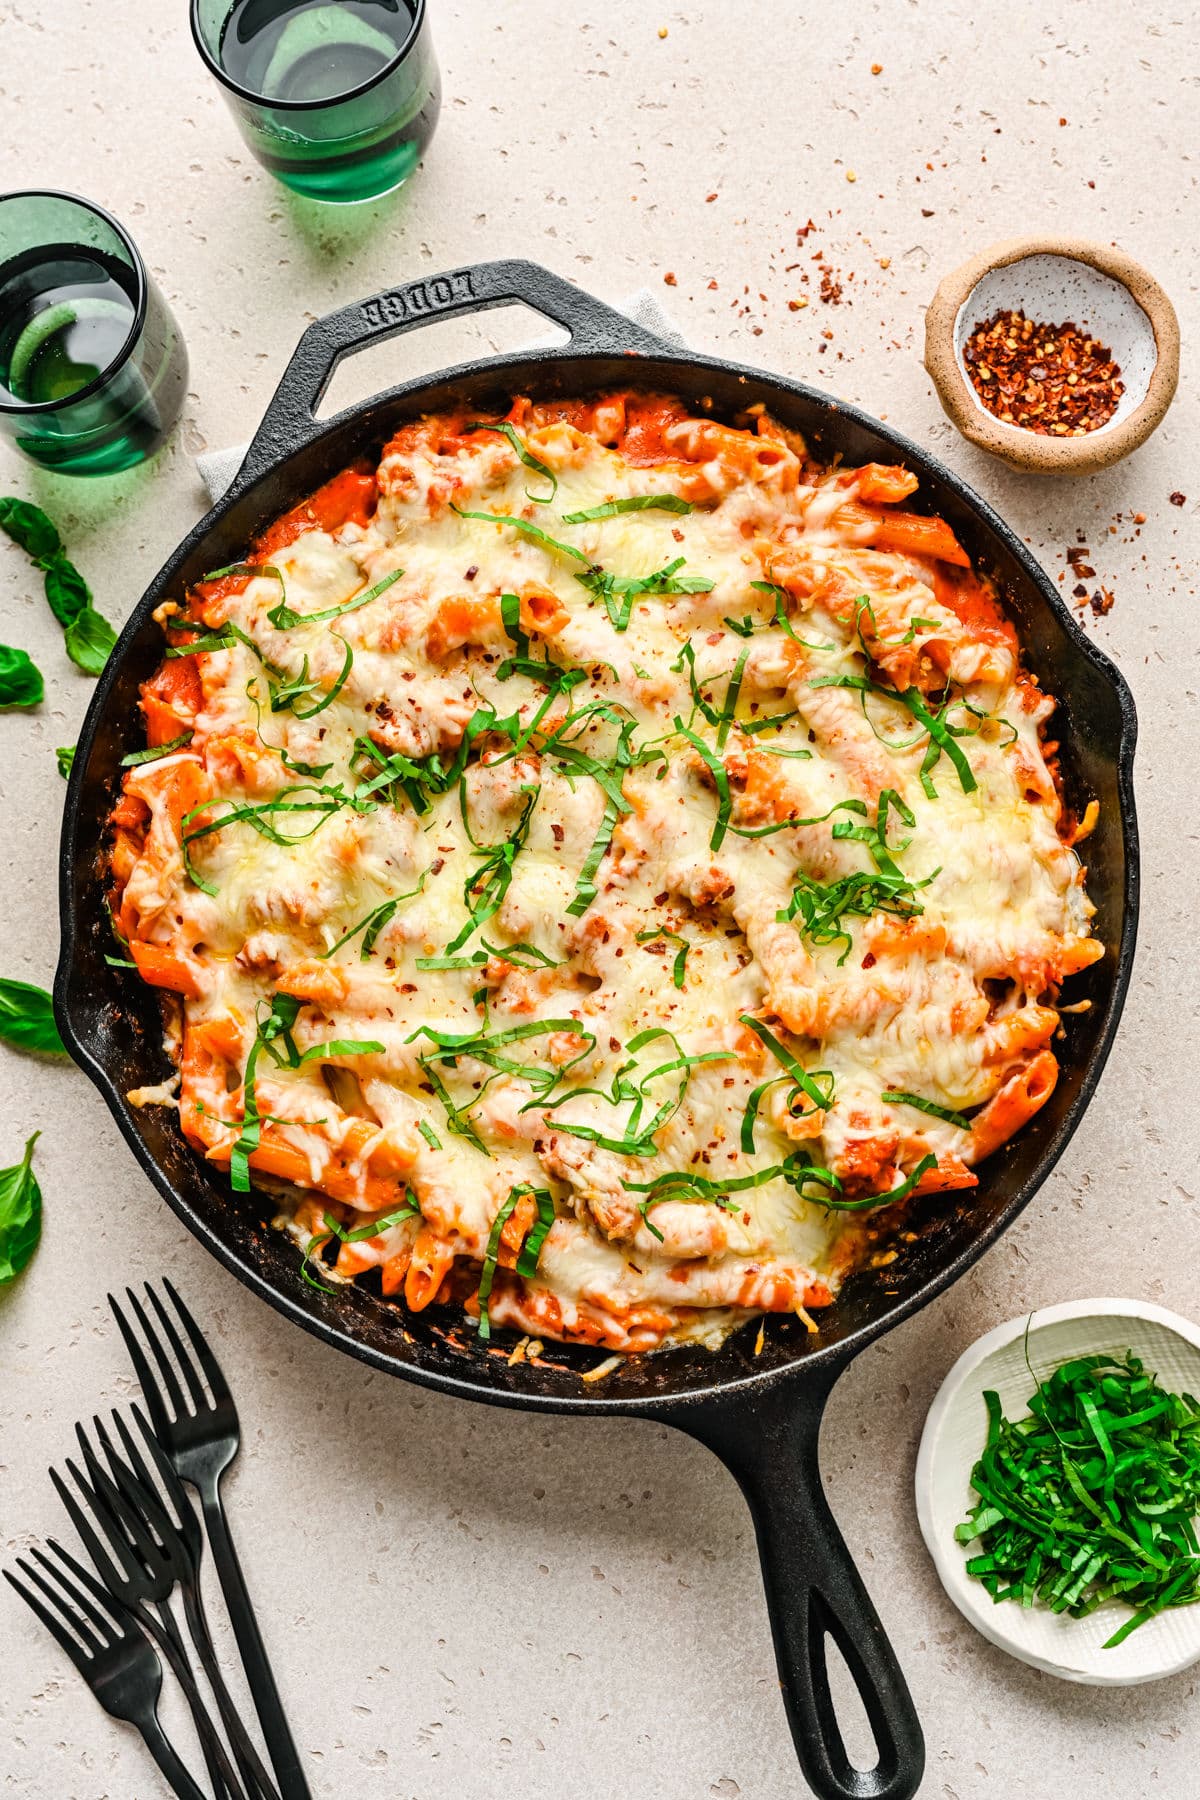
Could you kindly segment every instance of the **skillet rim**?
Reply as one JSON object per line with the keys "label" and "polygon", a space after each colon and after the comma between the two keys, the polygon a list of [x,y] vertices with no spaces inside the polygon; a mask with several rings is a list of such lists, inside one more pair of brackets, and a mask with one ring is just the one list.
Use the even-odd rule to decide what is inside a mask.
{"label": "skillet rim", "polygon": [[[454,1397],[550,1414],[639,1416],[673,1421],[711,1401],[756,1400],[807,1373],[813,1387],[828,1387],[861,1350],[934,1300],[980,1259],[1033,1199],[1074,1137],[1107,1063],[1130,985],[1140,905],[1139,837],[1132,774],[1137,735],[1136,707],[1127,680],[1111,658],[1088,637],[1030,550],[987,501],[935,456],[861,407],[769,370],[663,344],[661,351],[627,351],[631,375],[646,363],[705,371],[792,396],[852,423],[893,447],[917,472],[948,489],[1013,559],[1064,631],[1069,643],[1113,693],[1121,723],[1115,765],[1124,865],[1120,933],[1103,1021],[1081,1073],[1079,1091],[1033,1169],[1002,1208],[928,1279],[843,1337],[759,1372],[723,1376],[711,1383],[634,1395],[508,1391],[485,1383],[486,1361],[461,1374],[399,1359],[311,1312],[277,1287],[193,1211],[133,1125],[131,1110],[118,1086],[75,1029],[71,980],[78,929],[72,887],[77,861],[95,852],[95,840],[80,845],[84,779],[98,730],[123,663],[186,560],[234,508],[283,471],[289,462],[357,423],[369,431],[374,417],[408,401],[420,409],[421,395],[435,386],[492,374],[500,386],[536,387],[536,380],[505,384],[505,371],[574,364],[581,389],[589,387],[588,366],[614,360],[612,345],[568,344],[475,358],[394,385],[330,417],[262,463],[245,484],[240,476],[182,540],[135,605],[101,676],[81,728],[63,815],[59,886],[61,945],[52,998],[59,1030],[74,1060],[97,1088],[140,1165],[178,1218],[223,1266],[280,1314],[318,1338],[368,1366]],[[656,374],[653,385],[669,388],[670,378]]]}

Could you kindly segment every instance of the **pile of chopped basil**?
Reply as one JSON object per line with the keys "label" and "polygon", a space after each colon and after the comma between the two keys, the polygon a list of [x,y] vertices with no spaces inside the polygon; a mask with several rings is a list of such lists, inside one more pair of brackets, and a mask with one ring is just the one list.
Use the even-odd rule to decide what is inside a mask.
{"label": "pile of chopped basil", "polygon": [[987,1442],[970,1478],[979,1501],[954,1534],[959,1543],[980,1545],[965,1565],[997,1602],[1011,1600],[1082,1618],[1109,1600],[1120,1600],[1134,1610],[1103,1646],[1113,1649],[1158,1612],[1200,1600],[1200,1550],[1194,1525],[1200,1509],[1200,1403],[1189,1394],[1169,1393],[1129,1350],[1123,1355],[1094,1354],[1067,1361],[1038,1383],[1022,1420],[1005,1419],[998,1393],[986,1390]]}

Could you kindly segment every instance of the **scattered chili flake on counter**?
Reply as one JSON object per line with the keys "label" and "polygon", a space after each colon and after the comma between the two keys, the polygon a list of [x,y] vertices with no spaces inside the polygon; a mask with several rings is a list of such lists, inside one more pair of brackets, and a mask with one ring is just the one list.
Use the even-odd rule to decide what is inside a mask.
{"label": "scattered chili flake on counter", "polygon": [[1124,392],[1119,366],[1112,360],[1110,351],[1069,320],[1061,324],[1041,324],[1027,318],[1022,311],[1007,310],[974,327],[962,350],[968,375],[984,407],[1001,421],[1044,435],[1081,436],[1099,428],[1112,417]]}
{"label": "scattered chili flake on counter", "polygon": [[1169,503],[1177,507],[1183,507],[1186,503],[1186,497],[1181,491],[1173,491],[1168,497]]}

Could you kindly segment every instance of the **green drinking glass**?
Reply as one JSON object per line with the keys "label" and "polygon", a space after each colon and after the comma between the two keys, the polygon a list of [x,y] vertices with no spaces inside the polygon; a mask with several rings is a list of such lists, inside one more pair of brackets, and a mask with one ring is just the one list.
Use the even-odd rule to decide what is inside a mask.
{"label": "green drinking glass", "polygon": [[219,83],[244,138],[258,160],[288,187],[315,200],[342,203],[370,200],[401,186],[413,172],[432,137],[440,107],[440,81],[424,0],[191,0],[191,23],[198,50]]}
{"label": "green drinking glass", "polygon": [[168,307],[125,228],[102,209],[79,198],[50,190],[0,194],[0,428],[22,453],[41,466],[71,475],[113,474],[140,464],[160,447],[178,419],[187,390],[188,361],[182,337]]}

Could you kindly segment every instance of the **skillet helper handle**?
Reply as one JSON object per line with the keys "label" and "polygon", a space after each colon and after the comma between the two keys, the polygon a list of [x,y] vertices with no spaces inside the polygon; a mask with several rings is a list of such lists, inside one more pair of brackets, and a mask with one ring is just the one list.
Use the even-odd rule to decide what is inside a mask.
{"label": "skillet helper handle", "polygon": [[[670,1420],[713,1450],[740,1483],[754,1520],[784,1702],[801,1767],[818,1800],[910,1800],[921,1784],[925,1758],[923,1735],[904,1676],[825,1497],[818,1461],[819,1424],[836,1375],[821,1374],[818,1387],[782,1386],[755,1400],[698,1407],[694,1417],[672,1413]],[[837,1644],[859,1692],[877,1746],[877,1763],[860,1771],[848,1760],[831,1693],[826,1658],[827,1636]]]}
{"label": "skillet helper handle", "polygon": [[278,458],[282,450],[296,450],[319,430],[314,415],[338,365],[345,357],[388,338],[415,330],[435,319],[479,312],[520,302],[567,330],[573,351],[663,353],[664,343],[623,315],[542,266],[524,260],[508,259],[435,274],[381,293],[316,320],[304,332],[239,470],[236,487],[245,487]]}

